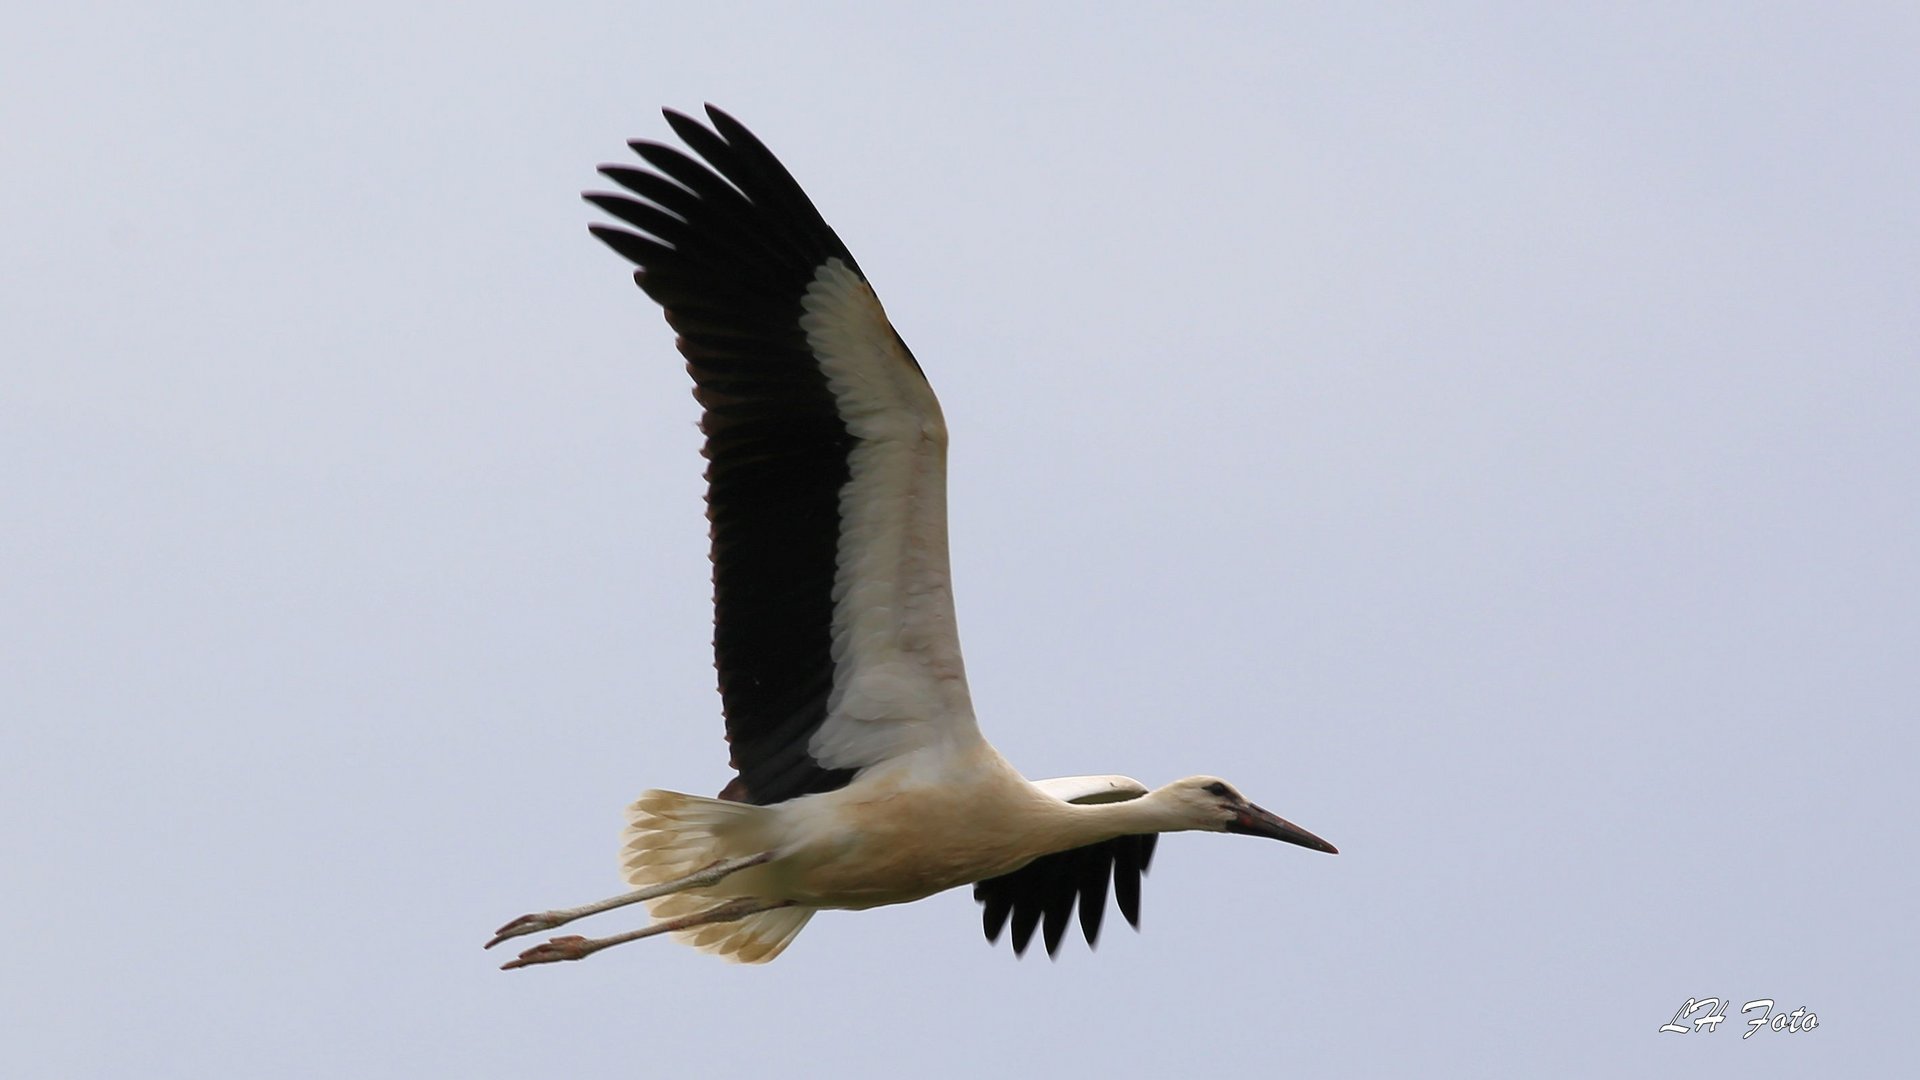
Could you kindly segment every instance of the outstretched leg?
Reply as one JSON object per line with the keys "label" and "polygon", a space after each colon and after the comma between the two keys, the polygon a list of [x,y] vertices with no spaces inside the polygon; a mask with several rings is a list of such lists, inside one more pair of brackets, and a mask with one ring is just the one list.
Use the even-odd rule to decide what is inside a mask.
{"label": "outstretched leg", "polygon": [[590,939],[578,936],[563,936],[525,950],[517,958],[502,965],[502,971],[546,963],[578,960],[608,947],[648,937],[707,924],[733,921],[766,911],[795,905],[796,901],[745,898],[725,902],[704,911],[650,925],[641,929],[604,938]]}
{"label": "outstretched leg", "polygon": [[[778,852],[769,851],[736,859],[717,861],[689,875],[583,906],[521,916],[500,928],[484,948],[490,948],[511,938],[558,927],[587,916],[689,889],[714,884],[736,872],[769,862]],[[563,938],[558,940],[585,941],[581,938]],[[616,943],[616,939],[605,939],[606,943]],[[578,957],[557,957],[554,959],[574,959]]]}

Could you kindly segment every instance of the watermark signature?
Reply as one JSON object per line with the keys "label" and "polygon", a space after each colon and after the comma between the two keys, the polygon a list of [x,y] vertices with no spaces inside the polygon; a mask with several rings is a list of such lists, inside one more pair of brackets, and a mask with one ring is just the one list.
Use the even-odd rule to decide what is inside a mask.
{"label": "watermark signature", "polygon": [[[1817,1014],[1803,1006],[1797,1007],[1790,1012],[1777,1011],[1775,999],[1754,999],[1743,1004],[1741,1016],[1758,1011],[1759,1015],[1745,1021],[1748,1028],[1741,1039],[1751,1038],[1758,1031],[1770,1029],[1776,1032],[1811,1032],[1819,1026]],[[1687,999],[1668,1022],[1657,1029],[1663,1033],[1686,1034],[1699,1031],[1714,1032],[1725,1019],[1730,999],[1708,997]],[[1690,1027],[1683,1022],[1693,1016]]]}

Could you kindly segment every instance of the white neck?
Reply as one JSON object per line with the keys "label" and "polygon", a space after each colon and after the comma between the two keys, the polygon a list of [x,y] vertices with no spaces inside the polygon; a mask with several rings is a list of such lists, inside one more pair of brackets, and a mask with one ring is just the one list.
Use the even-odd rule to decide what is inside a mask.
{"label": "white neck", "polygon": [[1068,841],[1055,851],[1097,843],[1128,835],[1189,830],[1197,827],[1168,796],[1168,789],[1161,787],[1137,799],[1118,802],[1090,804],[1069,804],[1050,799],[1056,809],[1055,837]]}

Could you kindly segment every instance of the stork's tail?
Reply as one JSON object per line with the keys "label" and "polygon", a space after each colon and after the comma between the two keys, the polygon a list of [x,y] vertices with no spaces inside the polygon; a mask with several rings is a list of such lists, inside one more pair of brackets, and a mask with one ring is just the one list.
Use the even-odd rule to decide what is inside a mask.
{"label": "stork's tail", "polygon": [[[642,888],[689,876],[719,861],[749,857],[765,851],[772,842],[766,807],[651,789],[630,806],[621,849],[622,874],[633,887]],[[734,921],[708,924],[672,933],[677,940],[737,963],[761,963],[777,957],[804,926],[815,909],[792,905],[755,914]],[[762,895],[749,889],[767,877],[761,866],[737,873],[712,885],[680,891],[645,902],[656,921],[694,914],[729,900]]]}

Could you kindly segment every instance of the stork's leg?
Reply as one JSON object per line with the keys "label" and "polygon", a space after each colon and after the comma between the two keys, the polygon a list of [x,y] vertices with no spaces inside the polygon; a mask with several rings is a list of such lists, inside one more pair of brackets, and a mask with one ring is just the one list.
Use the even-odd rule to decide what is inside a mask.
{"label": "stork's leg", "polygon": [[502,971],[546,963],[578,960],[605,948],[639,939],[707,924],[734,921],[757,913],[794,905],[796,901],[744,898],[724,902],[707,910],[653,924],[638,930],[598,939],[590,939],[578,936],[562,936],[525,950],[517,958],[502,965]]}
{"label": "stork's leg", "polygon": [[779,852],[770,851],[730,860],[720,860],[686,876],[578,907],[524,915],[501,927],[484,947],[489,949],[503,941],[515,937],[558,927],[580,918],[639,902],[690,889],[714,884],[734,873],[766,862],[774,858]]}

